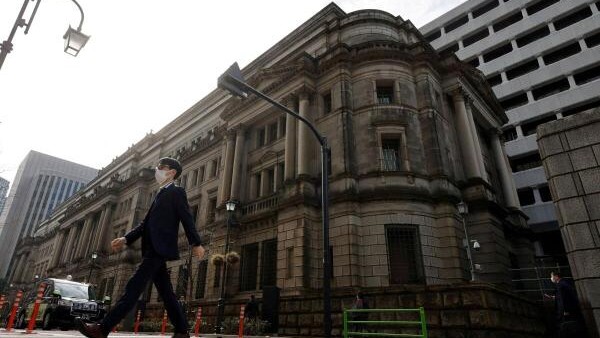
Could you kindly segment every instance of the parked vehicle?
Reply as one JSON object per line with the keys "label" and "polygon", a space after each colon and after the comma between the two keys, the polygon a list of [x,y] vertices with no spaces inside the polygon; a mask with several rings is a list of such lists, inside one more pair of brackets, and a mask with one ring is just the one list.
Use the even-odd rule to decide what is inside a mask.
{"label": "parked vehicle", "polygon": [[[53,278],[48,278],[41,282],[47,284],[36,318],[36,327],[40,327],[45,330],[49,330],[55,327],[65,330],[71,329],[74,325],[74,318],[79,317],[84,319],[93,321],[102,319],[106,313],[105,305],[102,301],[96,300],[96,296],[93,288],[88,284]],[[37,286],[33,290],[27,293],[17,313],[16,328],[25,328],[31,317],[37,294]]]}

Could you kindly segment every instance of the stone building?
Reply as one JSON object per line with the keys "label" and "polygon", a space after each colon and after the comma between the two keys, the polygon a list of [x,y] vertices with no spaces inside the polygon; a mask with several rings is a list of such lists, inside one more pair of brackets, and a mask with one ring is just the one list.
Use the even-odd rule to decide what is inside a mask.
{"label": "stone building", "polygon": [[[531,338],[540,330],[535,306],[510,293],[510,267],[530,264],[533,256],[525,217],[520,210],[507,159],[497,133],[508,120],[480,72],[453,57],[440,57],[410,22],[381,11],[369,10],[346,13],[335,4],[330,4],[242,70],[249,83],[311,120],[328,139],[331,149],[330,201],[333,305],[335,334],[340,334],[340,309],[350,307],[353,295],[360,288],[372,298],[373,307],[426,307],[432,336],[492,328],[501,334],[514,331]],[[152,170],[160,156],[178,156],[184,168],[179,184],[185,188],[199,229],[204,235],[210,255],[223,252],[226,232],[224,202],[235,199],[241,202],[231,234],[233,250],[242,254],[240,263],[231,267],[226,283],[229,315],[235,314],[251,293],[262,299],[262,290],[276,285],[280,290],[279,331],[282,335],[321,335],[322,307],[321,289],[322,261],[318,146],[307,127],[254,97],[240,101],[216,89],[157,133],[148,135],[111,163],[77,197],[64,204],[36,235],[43,242],[54,242],[54,252],[36,257],[50,262],[46,274],[57,276],[69,274],[82,281],[93,268],[92,281],[99,285],[99,294],[117,298],[140,257],[139,247],[116,254],[109,252],[109,241],[134,227],[144,216],[157,190]],[[188,248],[182,231],[181,240],[182,260],[168,263],[177,292],[194,305],[202,305],[209,322],[214,322],[216,300],[219,296],[220,268],[205,260],[188,264]],[[455,205],[464,200],[471,211],[465,219],[470,236],[482,245],[473,260],[482,266],[476,280],[489,283],[470,283],[462,220]],[[163,313],[154,288],[150,288],[143,297],[147,309]],[[101,256],[93,265],[88,255],[96,250]]]}
{"label": "stone building", "polygon": [[583,311],[592,337],[600,337],[600,208],[600,107],[557,121],[544,124],[538,128],[538,144],[559,220],[562,238],[564,243]]}

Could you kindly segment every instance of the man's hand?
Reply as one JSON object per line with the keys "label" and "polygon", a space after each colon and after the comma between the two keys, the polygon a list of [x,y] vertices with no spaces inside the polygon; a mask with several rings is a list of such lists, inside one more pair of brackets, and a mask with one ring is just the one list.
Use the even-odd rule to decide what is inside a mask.
{"label": "man's hand", "polygon": [[192,251],[193,251],[193,255],[199,259],[202,259],[204,255],[205,251],[205,250],[202,245],[197,245],[199,246],[193,246]]}
{"label": "man's hand", "polygon": [[113,251],[116,252],[121,250],[126,244],[126,238],[124,237],[118,237],[120,238],[113,239],[111,242],[111,246]]}

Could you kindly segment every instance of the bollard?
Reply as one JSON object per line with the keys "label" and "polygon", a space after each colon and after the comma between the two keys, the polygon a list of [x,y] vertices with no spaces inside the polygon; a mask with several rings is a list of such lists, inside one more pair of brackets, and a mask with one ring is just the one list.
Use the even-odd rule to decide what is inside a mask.
{"label": "bollard", "polygon": [[238,338],[243,338],[244,332],[244,314],[245,308],[242,304],[240,312],[239,325]]}
{"label": "bollard", "polygon": [[167,319],[167,312],[165,309],[163,317],[161,332],[161,335],[164,335],[166,331]]}
{"label": "bollard", "polygon": [[138,334],[139,327],[141,314],[141,310],[138,310],[137,312],[136,321],[134,327],[134,334]]}
{"label": "bollard", "polygon": [[196,318],[195,328],[194,333],[195,331],[195,337],[198,337],[201,323],[202,313],[202,308],[198,306],[198,310]]}
{"label": "bollard", "polygon": [[10,315],[6,329],[7,332],[10,332],[14,323],[15,318],[16,314],[23,292],[22,290],[19,290],[16,295],[14,304],[12,309]]}
{"label": "bollard", "polygon": [[27,327],[26,332],[28,334],[32,333],[35,327],[36,320],[39,310],[39,309],[42,299],[46,285],[45,283],[41,283],[39,287],[34,305],[33,311]]}

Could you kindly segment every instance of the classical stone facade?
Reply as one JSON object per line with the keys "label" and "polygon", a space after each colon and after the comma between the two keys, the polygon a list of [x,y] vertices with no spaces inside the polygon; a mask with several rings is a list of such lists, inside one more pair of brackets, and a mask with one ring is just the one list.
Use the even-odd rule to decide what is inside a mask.
{"label": "classical stone facade", "polygon": [[589,330],[593,337],[600,337],[600,190],[600,109],[595,109],[540,126],[538,130],[538,144],[554,202],[556,207],[562,236],[582,307],[585,314]]}
{"label": "classical stone facade", "polygon": [[[311,120],[331,144],[330,206],[335,332],[339,333],[342,300],[347,308],[353,292],[361,288],[384,306],[386,295],[399,296],[414,286],[423,297],[440,297],[444,291],[470,280],[462,220],[455,205],[463,199],[470,208],[466,221],[470,236],[482,245],[473,260],[482,267],[476,279],[510,288],[509,267],[532,262],[532,248],[526,237],[529,230],[518,203],[504,149],[498,138],[499,128],[508,120],[479,71],[453,57],[439,57],[410,22],[375,9],[346,13],[332,3],[242,70],[249,83]],[[145,214],[157,189],[151,170],[161,156],[177,156],[185,167],[179,184],[185,188],[200,231],[204,234],[210,256],[223,251],[226,233],[224,201],[241,201],[231,233],[232,248],[241,254],[241,262],[228,268],[227,291],[230,304],[226,310],[232,316],[251,293],[262,299],[262,290],[274,285],[280,289],[280,333],[319,336],[321,324],[294,317],[287,309],[292,303],[318,318],[322,263],[318,146],[307,127],[254,97],[240,101],[217,89],[156,134],[150,134],[110,164],[79,196],[63,205],[36,235],[55,244],[53,253],[38,258],[52,260],[47,274],[55,276],[71,274],[77,279],[86,279],[90,268],[101,295],[118,296],[140,257],[139,244],[119,254],[109,252],[109,240],[133,228]],[[177,291],[195,305],[203,305],[209,321],[213,321],[220,283],[219,268],[206,261],[192,263],[192,283],[186,283],[188,248],[182,232],[180,245],[183,259],[169,264]],[[533,338],[538,330],[503,324],[504,330]],[[155,289],[145,293],[146,308],[161,312]],[[476,320],[463,313],[457,331],[473,330]],[[438,327],[443,304],[432,308],[431,325]],[[96,266],[90,266],[89,253],[100,252]],[[533,306],[516,296],[514,306]],[[388,306],[407,306],[403,302]]]}

